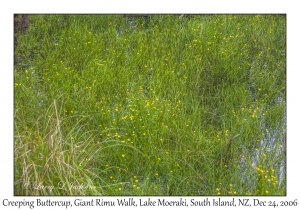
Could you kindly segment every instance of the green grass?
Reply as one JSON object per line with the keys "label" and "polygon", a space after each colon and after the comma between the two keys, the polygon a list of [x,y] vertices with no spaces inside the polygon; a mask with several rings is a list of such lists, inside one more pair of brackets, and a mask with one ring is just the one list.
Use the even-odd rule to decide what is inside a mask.
{"label": "green grass", "polygon": [[149,18],[137,17],[124,17],[120,15],[30,15],[30,28],[27,32],[18,36],[19,45],[16,51],[19,62],[15,67],[14,82],[14,156],[14,195],[286,195],[285,158],[286,42],[286,16],[274,15],[193,15],[180,17],[176,15],[153,15]]}

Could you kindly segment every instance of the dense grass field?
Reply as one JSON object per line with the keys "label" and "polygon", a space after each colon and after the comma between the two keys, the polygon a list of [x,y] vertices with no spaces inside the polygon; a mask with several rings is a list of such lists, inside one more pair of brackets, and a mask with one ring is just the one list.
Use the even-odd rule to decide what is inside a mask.
{"label": "dense grass field", "polygon": [[26,33],[19,33],[16,54],[19,60],[14,69],[14,195],[209,195],[286,195],[286,146],[286,17],[281,15],[183,15],[152,15],[148,18],[117,15],[31,15],[29,28]]}

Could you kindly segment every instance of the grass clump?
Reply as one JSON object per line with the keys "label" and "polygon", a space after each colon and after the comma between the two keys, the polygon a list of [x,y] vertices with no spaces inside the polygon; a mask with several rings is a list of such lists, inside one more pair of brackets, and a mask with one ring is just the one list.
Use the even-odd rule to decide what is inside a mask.
{"label": "grass clump", "polygon": [[285,39],[285,17],[274,15],[191,15],[180,18],[176,15],[152,15],[148,18],[142,17],[125,17],[121,15],[31,15],[27,33],[19,36],[19,45],[15,53],[21,58],[15,68],[15,195],[285,195]]}

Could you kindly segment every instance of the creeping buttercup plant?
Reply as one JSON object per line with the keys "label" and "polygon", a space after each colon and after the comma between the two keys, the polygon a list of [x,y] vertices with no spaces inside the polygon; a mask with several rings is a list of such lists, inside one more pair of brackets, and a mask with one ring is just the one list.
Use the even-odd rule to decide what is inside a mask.
{"label": "creeping buttercup plant", "polygon": [[119,15],[30,15],[30,25],[25,34],[18,34],[18,46],[15,53],[20,58],[15,66],[14,85],[14,195],[286,195],[285,161],[286,59],[286,18],[281,15],[186,15],[150,15],[146,17],[134,17]]}

